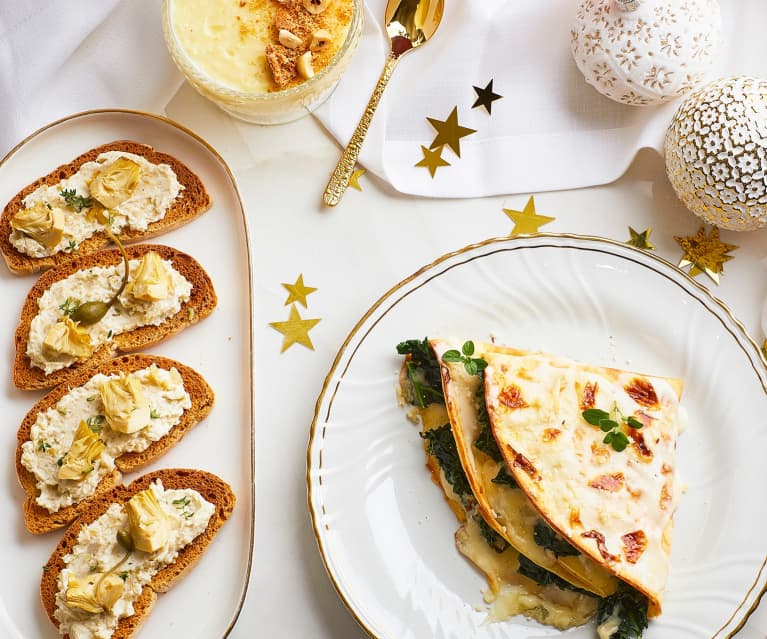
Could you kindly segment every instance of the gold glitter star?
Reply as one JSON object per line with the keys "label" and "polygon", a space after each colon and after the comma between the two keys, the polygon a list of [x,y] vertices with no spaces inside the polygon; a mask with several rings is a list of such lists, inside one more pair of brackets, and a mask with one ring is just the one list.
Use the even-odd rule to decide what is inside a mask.
{"label": "gold glitter star", "polygon": [[291,306],[289,320],[281,322],[272,322],[268,324],[284,336],[281,351],[282,354],[295,343],[300,344],[311,350],[315,350],[309,335],[309,331],[321,321],[320,319],[302,319],[295,304]]}
{"label": "gold glitter star", "polygon": [[652,231],[653,230],[649,227],[640,233],[629,226],[630,240],[626,241],[625,243],[640,249],[649,250],[655,250],[656,247],[649,241],[649,237]]}
{"label": "gold glitter star", "polygon": [[510,234],[512,236],[523,234],[538,233],[540,227],[553,221],[557,218],[538,215],[535,209],[534,196],[530,196],[529,200],[522,211],[507,209],[503,209],[504,213],[516,224]]}
{"label": "gold glitter star", "polygon": [[362,188],[359,183],[359,178],[366,173],[366,169],[356,169],[352,174],[349,179],[348,186],[362,192]]}
{"label": "gold glitter star", "polygon": [[433,151],[424,146],[420,146],[423,154],[423,159],[414,165],[417,167],[424,167],[428,169],[433,180],[434,177],[438,168],[451,165],[441,157],[444,146],[441,146]]}
{"label": "gold glitter star", "polygon": [[476,86],[472,86],[477,96],[476,100],[472,106],[472,108],[484,107],[488,114],[491,114],[492,108],[492,103],[496,100],[503,99],[502,95],[493,92],[493,80],[492,78],[484,89]]}
{"label": "gold glitter star", "polygon": [[719,285],[720,275],[723,271],[723,264],[735,257],[727,254],[739,247],[735,245],[731,245],[721,242],[719,236],[719,231],[717,227],[712,228],[710,235],[706,236],[706,229],[703,225],[694,236],[683,236],[674,238],[683,250],[684,254],[678,265],[679,269],[690,266],[689,275],[693,277],[699,274],[704,273],[710,277],[715,283]]}
{"label": "gold glitter star", "polygon": [[297,302],[307,308],[307,296],[318,290],[317,288],[305,286],[304,283],[302,274],[300,274],[294,284],[284,283],[280,284],[288,291],[289,295],[284,305],[288,305],[292,303]]}
{"label": "gold glitter star", "polygon": [[429,148],[432,149],[445,145],[449,146],[455,153],[460,158],[460,138],[476,133],[476,130],[458,125],[458,118],[457,107],[454,107],[447,119],[444,121],[440,121],[433,118],[426,118],[437,132],[435,137]]}

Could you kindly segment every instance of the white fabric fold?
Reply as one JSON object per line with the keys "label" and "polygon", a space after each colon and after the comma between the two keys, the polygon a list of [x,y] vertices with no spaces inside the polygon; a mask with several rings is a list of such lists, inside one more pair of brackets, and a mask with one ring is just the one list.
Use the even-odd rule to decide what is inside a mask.
{"label": "white fabric fold", "polygon": [[[361,163],[403,193],[443,197],[472,197],[587,187],[614,181],[625,171],[640,148],[649,147],[662,151],[664,134],[679,101],[655,107],[631,107],[612,102],[587,85],[571,58],[569,33],[577,4],[577,0],[537,0],[525,3],[505,0],[447,0],[442,23],[432,41],[403,57],[387,89],[362,152]],[[343,146],[350,139],[383,65],[389,46],[381,28],[386,0],[367,0],[366,23],[356,56],[332,98],[314,114]],[[721,0],[725,29],[725,48],[711,76],[748,72],[742,47],[743,37],[753,38],[749,45],[765,51],[757,64],[766,75],[767,43],[752,25],[764,19],[764,8],[760,0]],[[439,169],[434,180],[425,169],[413,166],[422,158],[420,145],[430,146],[435,134],[426,117],[444,120],[457,105],[460,124],[478,130],[461,141],[461,159],[445,148],[443,156],[452,166]],[[493,78],[495,91],[505,97],[493,103],[492,114],[471,107],[476,97],[472,85],[484,87]]]}

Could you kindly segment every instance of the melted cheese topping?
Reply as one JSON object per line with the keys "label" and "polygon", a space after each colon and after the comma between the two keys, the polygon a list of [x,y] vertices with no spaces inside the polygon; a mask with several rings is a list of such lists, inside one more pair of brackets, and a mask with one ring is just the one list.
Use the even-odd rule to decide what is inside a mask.
{"label": "melted cheese topping", "polygon": [[[493,431],[513,476],[548,522],[575,547],[651,598],[651,613],[658,614],[667,576],[673,513],[680,493],[675,476],[681,382],[581,364],[542,354],[519,355],[488,353],[485,374],[487,407]],[[589,407],[626,417],[632,416],[645,424],[640,430],[622,427],[632,443],[620,453],[602,441],[606,434],[583,419],[582,412]]]}
{"label": "melted cheese topping", "polygon": [[88,185],[96,173],[120,158],[127,158],[139,165],[140,169],[138,184],[130,197],[110,211],[113,217],[112,229],[118,235],[125,228],[141,231],[146,230],[149,224],[162,219],[183,188],[171,167],[166,164],[155,164],[138,155],[120,151],[109,151],[99,155],[96,160],[83,164],[78,171],[71,176],[53,185],[42,185],[24,198],[23,204],[26,209],[40,202],[62,212],[64,216],[64,227],[62,239],[50,248],[19,231],[12,231],[9,242],[20,252],[35,258],[53,255],[68,249],[73,241],[76,245],[104,229],[104,224],[93,216],[87,216],[88,209],[78,212],[67,206],[60,192],[64,190],[75,190],[77,195],[88,198],[91,194]]}
{"label": "melted cheese topping", "polygon": [[163,547],[152,553],[134,550],[126,562],[120,566],[118,574],[124,577],[124,592],[111,610],[93,614],[67,605],[65,595],[70,579],[83,583],[94,573],[107,571],[125,557],[125,552],[116,539],[117,531],[127,529],[127,515],[122,504],[112,504],[105,513],[82,529],[71,552],[63,557],[65,567],[59,575],[59,589],[56,595],[56,609],[54,616],[59,622],[59,632],[74,639],[110,639],[121,618],[134,614],[133,603],[157,572],[174,561],[180,551],[206,529],[215,507],[193,489],[166,490],[158,480],[151,487],[170,522],[168,540]]}
{"label": "melted cheese topping", "polygon": [[[112,431],[104,418],[104,408],[99,390],[104,382],[119,376],[94,375],[85,385],[70,390],[55,405],[40,413],[30,430],[30,439],[22,444],[21,464],[37,479],[36,487],[39,492],[35,502],[52,513],[79,502],[93,494],[100,481],[115,468],[115,459],[124,453],[144,451],[154,442],[159,440],[178,424],[185,410],[191,407],[191,399],[184,387],[182,378],[176,369],[165,370],[154,366],[130,373],[138,379],[153,416],[146,427],[130,435]],[[106,447],[100,456],[93,462],[93,470],[81,480],[58,479],[58,460],[69,450],[75,432],[80,422],[90,420]]]}
{"label": "melted cheese topping", "polygon": [[[462,342],[455,340],[432,340],[431,345],[440,363],[447,406],[460,457],[483,517],[508,543],[533,562],[574,585],[603,597],[614,593],[618,585],[617,580],[598,564],[585,555],[556,557],[553,552],[538,545],[535,540],[534,530],[541,517],[523,490],[492,481],[505,466],[504,462],[495,460],[474,445],[482,431],[476,403],[481,381],[477,375],[468,375],[462,363],[447,363],[440,358],[448,349],[460,350]],[[475,343],[475,357],[484,358],[487,352],[516,352],[491,344]]]}
{"label": "melted cheese topping", "polygon": [[[121,263],[115,266],[95,267],[75,272],[68,277],[53,284],[38,300],[38,314],[32,319],[26,354],[30,357],[32,366],[43,369],[46,375],[71,365],[78,359],[69,355],[59,355],[54,358],[47,358],[43,351],[43,341],[49,329],[64,317],[61,308],[68,301],[72,302],[99,301],[107,302],[118,289],[122,279],[123,267]],[[180,310],[181,304],[189,300],[193,285],[174,269],[171,260],[162,260],[170,276],[170,294],[166,299],[152,302],[135,299],[127,290],[122,293],[115,304],[101,320],[89,326],[81,327],[88,333],[93,350],[106,343],[115,336],[141,326],[161,324]],[[141,263],[141,259],[129,260],[129,280],[134,279]]]}

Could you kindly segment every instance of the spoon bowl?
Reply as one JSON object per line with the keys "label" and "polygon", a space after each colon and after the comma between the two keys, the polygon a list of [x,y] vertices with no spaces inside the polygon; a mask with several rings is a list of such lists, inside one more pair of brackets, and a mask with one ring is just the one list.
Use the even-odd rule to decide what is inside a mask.
{"label": "spoon bowl", "polygon": [[423,45],[433,37],[441,21],[444,9],[444,0],[388,0],[385,12],[386,31],[390,40],[390,51],[383,70],[367,106],[326,187],[323,198],[326,205],[333,206],[339,203],[347,187],[360,153],[366,134],[384,91],[399,60],[404,54]]}

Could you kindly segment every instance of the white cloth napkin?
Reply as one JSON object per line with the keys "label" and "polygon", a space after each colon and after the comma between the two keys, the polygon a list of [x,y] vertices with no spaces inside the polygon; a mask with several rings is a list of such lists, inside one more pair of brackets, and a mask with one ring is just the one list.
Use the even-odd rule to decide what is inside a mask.
{"label": "white cloth napkin", "polygon": [[[445,197],[471,197],[586,187],[611,182],[624,172],[639,149],[649,147],[661,150],[665,131],[679,102],[644,108],[621,105],[603,97],[585,82],[571,57],[569,32],[579,0],[446,0],[443,21],[432,41],[403,57],[393,75],[362,151],[361,163],[403,193]],[[365,27],[356,56],[331,99],[315,114],[342,146],[349,140],[381,71],[389,47],[382,28],[386,0],[368,0]],[[767,75],[767,41],[759,29],[767,20],[765,0],[720,0],[725,24],[725,47],[714,76],[747,73]],[[426,169],[413,167],[422,158],[420,144],[428,147],[436,134],[425,118],[446,119],[454,106],[458,107],[459,123],[478,132],[461,140],[461,159],[446,149],[442,156],[453,165],[439,170],[433,180]],[[491,117],[482,109],[471,109],[476,97],[472,85],[483,87],[493,78],[493,90],[505,97],[493,103]],[[763,54],[746,56],[742,53],[746,43]]]}
{"label": "white cloth napkin", "polygon": [[161,112],[184,80],[167,53],[163,40],[159,0],[0,0],[0,109],[3,121],[0,127],[0,157],[23,138],[44,124],[75,112],[96,108],[115,107]]}

